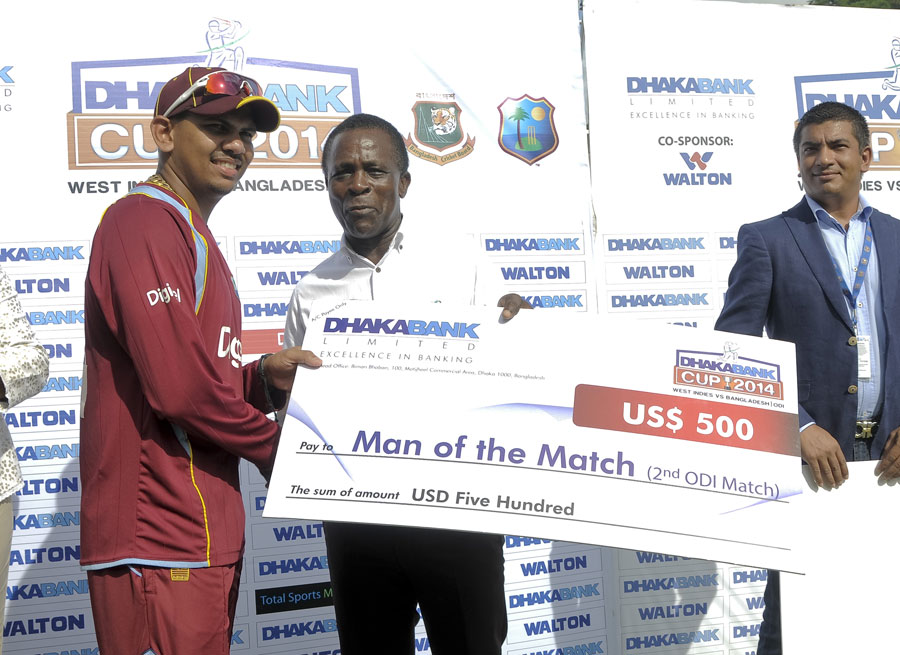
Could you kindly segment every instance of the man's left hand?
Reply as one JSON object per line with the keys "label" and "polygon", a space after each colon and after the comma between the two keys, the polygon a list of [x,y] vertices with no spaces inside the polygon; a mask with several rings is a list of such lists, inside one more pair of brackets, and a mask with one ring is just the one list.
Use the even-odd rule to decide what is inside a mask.
{"label": "man's left hand", "polygon": [[503,308],[501,315],[501,320],[506,321],[510,320],[517,314],[520,309],[533,309],[533,305],[516,293],[511,293],[503,296],[499,299],[497,306]]}
{"label": "man's left hand", "polygon": [[298,346],[275,352],[265,359],[264,366],[265,375],[268,382],[277,389],[289,392],[292,388],[296,369],[300,366],[313,369],[320,367],[323,361],[311,351],[303,350]]}
{"label": "man's left hand", "polygon": [[882,480],[886,481],[895,478],[900,477],[900,426],[891,432],[884,448],[881,459],[876,466],[875,471],[875,475],[880,476]]}

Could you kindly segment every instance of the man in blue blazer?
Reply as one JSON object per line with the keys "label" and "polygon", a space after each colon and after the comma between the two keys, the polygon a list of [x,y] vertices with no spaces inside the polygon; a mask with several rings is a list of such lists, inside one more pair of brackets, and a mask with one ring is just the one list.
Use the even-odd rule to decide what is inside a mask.
{"label": "man in blue blazer", "polygon": [[[806,196],[794,207],[773,218],[742,226],[738,235],[738,257],[729,277],[729,288],[715,329],[759,336],[764,330],[769,337],[796,343],[801,454],[818,485],[836,488],[848,478],[847,461],[881,459],[874,472],[886,479],[900,476],[900,340],[900,296],[900,221],[873,209],[859,194],[862,176],[872,161],[868,127],[862,114],[841,103],[826,102],[809,109],[799,122],[794,133],[794,147]],[[765,597],[766,603],[757,655],[781,654],[779,579],[775,571],[769,574]]]}

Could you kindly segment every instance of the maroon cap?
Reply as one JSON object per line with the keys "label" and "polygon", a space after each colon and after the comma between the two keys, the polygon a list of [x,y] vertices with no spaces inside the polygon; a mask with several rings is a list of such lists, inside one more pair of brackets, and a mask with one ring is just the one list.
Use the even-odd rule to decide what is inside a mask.
{"label": "maroon cap", "polygon": [[[261,86],[253,79],[221,68],[189,67],[166,83],[158,95],[154,116],[163,116],[172,117],[187,111],[204,115],[220,115],[244,106],[249,107],[257,132],[271,132],[280,125],[280,112],[272,101],[261,95]],[[186,95],[193,85],[206,76],[217,72],[224,72],[220,79],[208,85],[202,85]]]}

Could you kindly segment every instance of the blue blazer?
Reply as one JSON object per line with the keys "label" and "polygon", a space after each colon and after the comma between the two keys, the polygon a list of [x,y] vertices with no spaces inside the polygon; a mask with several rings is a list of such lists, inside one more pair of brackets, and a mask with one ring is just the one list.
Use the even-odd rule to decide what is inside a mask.
{"label": "blue blazer", "polygon": [[[858,384],[856,347],[849,342],[854,332],[844,296],[815,217],[805,198],[794,207],[773,218],[742,226],[738,235],[738,258],[729,276],[729,286],[722,311],[716,323],[716,330],[760,336],[764,327],[769,338],[793,342],[796,346],[800,426],[814,421],[838,439],[846,458],[851,459],[857,408],[857,396],[850,389]],[[883,307],[885,317],[883,389],[884,397],[880,425],[871,449],[872,457],[879,459],[889,433],[900,425],[900,300],[900,221],[875,209],[870,218],[878,257]]]}

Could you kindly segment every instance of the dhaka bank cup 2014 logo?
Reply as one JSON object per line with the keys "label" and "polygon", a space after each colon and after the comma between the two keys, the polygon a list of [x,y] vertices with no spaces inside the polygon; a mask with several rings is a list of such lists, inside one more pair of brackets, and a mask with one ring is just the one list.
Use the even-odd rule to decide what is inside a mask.
{"label": "dhaka bank cup 2014 logo", "polygon": [[721,352],[711,352],[677,349],[676,354],[676,361],[674,369],[674,384],[732,393],[738,396],[752,396],[783,401],[784,393],[780,367],[778,364],[750,358],[741,355],[739,346],[734,342],[726,341]]}
{"label": "dhaka bank cup 2014 logo", "polygon": [[553,117],[555,107],[543,97],[535,99],[526,94],[518,98],[508,98],[497,107],[501,115],[500,122],[499,145],[503,151],[531,165],[546,157],[555,151],[559,143]]}
{"label": "dhaka bank cup 2014 logo", "polygon": [[404,141],[409,152],[419,158],[441,165],[460,160],[473,152],[475,143],[475,137],[467,136],[463,129],[461,119],[462,110],[454,100],[454,94],[437,94],[430,100],[416,101],[412,108],[415,121],[413,131]]}
{"label": "dhaka bank cup 2014 logo", "polygon": [[255,152],[254,167],[287,168],[318,168],[321,164],[321,146],[332,129],[350,114],[361,111],[358,70],[353,68],[294,62],[250,56],[246,52],[250,32],[237,21],[213,17],[193,55],[142,59],[72,62],[73,107],[68,116],[69,168],[73,170],[155,168],[157,152],[149,130],[157,95],[164,84],[188,66],[219,66],[255,78],[262,86],[264,95],[273,101],[281,111],[281,125],[274,132],[257,134],[253,142]]}

